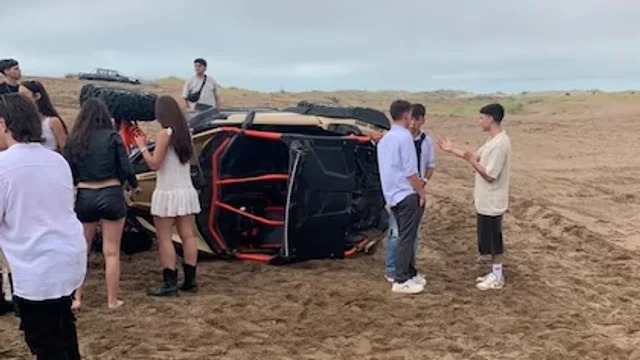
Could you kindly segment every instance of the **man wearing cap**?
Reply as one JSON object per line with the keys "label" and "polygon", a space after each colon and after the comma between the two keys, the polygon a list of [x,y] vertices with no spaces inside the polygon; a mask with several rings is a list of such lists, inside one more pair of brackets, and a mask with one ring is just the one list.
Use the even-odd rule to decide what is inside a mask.
{"label": "man wearing cap", "polygon": [[0,61],[0,71],[4,76],[4,82],[0,83],[0,95],[5,94],[14,93],[18,92],[19,85],[21,77],[21,70],[18,61],[14,59],[4,59]]}
{"label": "man wearing cap", "polygon": [[480,111],[478,122],[483,132],[488,133],[489,137],[485,143],[476,151],[463,150],[455,148],[449,140],[438,141],[438,147],[443,151],[454,155],[467,161],[475,171],[474,201],[477,214],[477,243],[479,252],[483,256],[492,256],[492,271],[485,275],[476,278],[476,287],[480,290],[497,290],[502,289],[505,283],[502,270],[503,246],[502,219],[508,208],[511,149],[510,140],[502,126],[505,111],[502,105],[495,103],[484,106]]}
{"label": "man wearing cap", "polygon": [[215,79],[205,74],[207,66],[207,62],[201,58],[194,59],[195,76],[186,81],[183,88],[182,96],[188,109],[199,111],[211,108],[219,108],[221,105],[220,86]]}

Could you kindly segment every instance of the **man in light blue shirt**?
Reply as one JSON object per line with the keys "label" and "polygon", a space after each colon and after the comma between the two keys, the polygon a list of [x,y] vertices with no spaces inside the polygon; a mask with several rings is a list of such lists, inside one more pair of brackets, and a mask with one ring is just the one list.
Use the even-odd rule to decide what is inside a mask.
{"label": "man in light blue shirt", "polygon": [[412,104],[404,100],[395,100],[390,107],[390,112],[393,122],[390,131],[384,135],[377,146],[377,157],[382,189],[385,200],[397,222],[398,230],[397,250],[395,256],[395,268],[394,281],[392,287],[392,292],[413,294],[422,292],[426,283],[423,278],[419,277],[415,265],[415,248],[416,234],[423,212],[426,200],[424,188],[418,172],[418,160],[411,133],[408,129],[411,121]]}
{"label": "man in light blue shirt", "polygon": [[[409,129],[413,138],[415,149],[418,159],[418,170],[424,186],[431,178],[435,169],[435,149],[433,139],[421,129],[425,122],[426,108],[421,104],[412,104],[412,118]],[[394,282],[395,270],[395,260],[398,238],[398,226],[392,212],[389,212],[389,233],[386,242],[386,251],[385,278],[390,282]],[[420,240],[420,225],[417,230],[415,243],[416,251]],[[416,276],[421,280],[425,279],[421,273]]]}

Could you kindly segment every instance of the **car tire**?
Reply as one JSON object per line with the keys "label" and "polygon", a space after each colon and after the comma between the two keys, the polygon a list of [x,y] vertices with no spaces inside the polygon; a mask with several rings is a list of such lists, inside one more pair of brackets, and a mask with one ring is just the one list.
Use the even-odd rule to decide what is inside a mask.
{"label": "car tire", "polygon": [[86,84],[81,89],[79,97],[79,102],[81,107],[89,98],[97,98],[103,101],[107,106],[112,116],[118,122],[123,120],[130,121],[151,121],[155,120],[155,103],[157,99],[157,95],[143,90],[136,90],[91,84]]}

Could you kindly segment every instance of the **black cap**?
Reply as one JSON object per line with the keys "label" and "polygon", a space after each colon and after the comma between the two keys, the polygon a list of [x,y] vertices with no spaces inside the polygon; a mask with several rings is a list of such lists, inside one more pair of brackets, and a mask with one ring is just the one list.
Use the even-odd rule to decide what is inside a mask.
{"label": "black cap", "polygon": [[17,60],[10,58],[8,59],[4,59],[0,60],[0,72],[4,73],[5,71],[6,70],[19,64]]}

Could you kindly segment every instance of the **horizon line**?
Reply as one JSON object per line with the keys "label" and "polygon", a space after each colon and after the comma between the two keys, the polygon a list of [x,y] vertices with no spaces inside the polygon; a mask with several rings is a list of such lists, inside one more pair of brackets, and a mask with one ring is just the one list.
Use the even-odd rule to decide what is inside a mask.
{"label": "horizon line", "polygon": [[[285,89],[269,91],[260,90],[235,86],[223,86],[222,88],[248,91],[265,94],[282,93],[296,94],[317,93],[324,93],[328,94],[333,93],[353,92],[370,93],[388,93],[425,94],[452,93],[480,96],[501,95],[506,95],[510,96],[517,95],[530,95],[554,93],[594,93],[594,92],[611,94],[622,93],[633,93],[639,90],[631,88],[622,90],[603,90],[596,88],[574,88],[541,90],[531,91],[520,91],[510,92],[506,91],[484,92],[476,92],[467,90],[455,89],[448,89],[426,90],[415,91],[400,89],[378,89],[372,90],[352,88],[338,88],[331,90],[316,90],[312,89],[301,91],[289,91]],[[149,78],[136,77],[141,81],[141,85],[152,85],[164,81],[185,81],[188,79],[173,75],[163,77]],[[57,79],[63,80],[67,79],[80,80],[71,76],[76,76],[80,73],[70,73],[63,76],[43,75],[22,75],[26,78],[34,78]]]}

